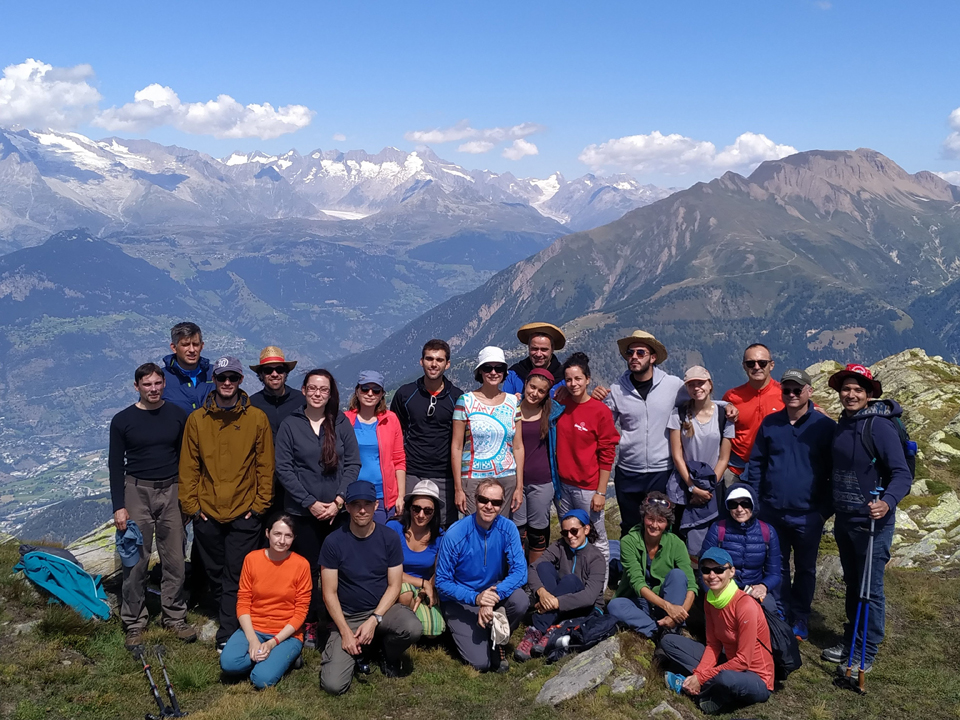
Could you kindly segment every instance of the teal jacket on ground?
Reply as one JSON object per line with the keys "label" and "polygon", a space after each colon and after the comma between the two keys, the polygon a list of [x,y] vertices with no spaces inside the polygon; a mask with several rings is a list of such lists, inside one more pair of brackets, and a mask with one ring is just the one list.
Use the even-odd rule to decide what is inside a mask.
{"label": "teal jacket on ground", "polygon": [[92,577],[78,565],[64,558],[42,551],[27,552],[18,564],[14,566],[13,571],[22,571],[27,578],[54,597],[75,610],[85,619],[96,617],[105,620],[110,617],[110,609],[106,602],[106,595],[101,585],[100,576]]}

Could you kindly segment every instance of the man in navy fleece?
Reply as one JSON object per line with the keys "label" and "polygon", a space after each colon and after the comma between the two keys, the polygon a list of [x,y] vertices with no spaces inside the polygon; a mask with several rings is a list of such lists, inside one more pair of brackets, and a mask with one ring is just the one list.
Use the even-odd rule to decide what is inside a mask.
{"label": "man in navy fleece", "polygon": [[[808,636],[808,621],[815,589],[817,556],[825,520],[833,513],[830,486],[833,438],[836,422],[816,409],[811,399],[812,385],[810,376],[801,369],[789,369],[781,376],[780,389],[785,408],[764,418],[757,433],[742,481],[751,486],[759,497],[759,517],[774,527],[780,544],[782,581],[780,587],[780,600],[786,617],[798,639],[806,640]],[[795,572],[791,583],[790,559],[793,553]]]}
{"label": "man in navy fleece", "polygon": [[[835,432],[833,446],[833,500],[836,517],[834,530],[846,587],[845,607],[847,619],[842,643],[823,651],[820,657],[829,662],[846,663],[851,645],[856,648],[855,662],[859,663],[860,642],[852,634],[857,612],[861,579],[865,563],[872,560],[870,591],[869,625],[866,629],[865,670],[870,670],[883,637],[885,620],[884,569],[889,560],[897,505],[910,491],[912,478],[894,419],[902,414],[900,406],[891,400],[870,402],[870,398],[880,398],[882,386],[863,365],[847,365],[845,369],[830,377],[829,386],[838,392],[843,409]],[[869,431],[865,424],[869,421],[872,426],[872,437],[877,457],[870,458],[862,434]],[[866,558],[871,520],[876,524],[872,558]]]}
{"label": "man in navy fleece", "polygon": [[483,480],[476,489],[476,512],[454,523],[444,536],[437,556],[435,587],[440,597],[440,607],[458,650],[465,661],[479,671],[492,669],[503,672],[509,669],[502,644],[495,649],[491,647],[491,626],[495,610],[504,610],[511,632],[515,630],[529,606],[529,598],[522,588],[527,583],[527,566],[518,530],[514,523],[499,514],[504,500],[503,487],[495,480]]}

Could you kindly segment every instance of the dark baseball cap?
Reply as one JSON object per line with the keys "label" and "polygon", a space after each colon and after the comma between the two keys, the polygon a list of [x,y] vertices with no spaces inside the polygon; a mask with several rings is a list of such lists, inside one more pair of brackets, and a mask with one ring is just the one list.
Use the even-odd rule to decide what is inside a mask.
{"label": "dark baseball cap", "polygon": [[377,501],[376,487],[368,481],[357,480],[349,484],[347,488],[344,500],[346,504],[360,500]]}
{"label": "dark baseball cap", "polygon": [[812,381],[808,373],[800,369],[793,368],[785,371],[782,376],[780,381],[782,385],[785,381],[792,381],[802,386],[805,385],[812,386]]}

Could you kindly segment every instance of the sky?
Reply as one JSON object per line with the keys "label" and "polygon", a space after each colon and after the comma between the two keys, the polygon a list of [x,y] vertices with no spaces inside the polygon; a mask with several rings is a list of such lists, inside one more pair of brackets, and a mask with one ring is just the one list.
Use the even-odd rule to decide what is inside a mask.
{"label": "sky", "polygon": [[683,186],[733,170],[746,174],[762,161],[805,150],[867,147],[880,151],[911,172],[931,169],[960,185],[960,89],[955,62],[960,3],[827,0],[784,0],[756,2],[470,2],[263,2],[69,3],[54,1],[38,6],[6,2],[0,56],[0,126],[73,130],[92,137],[141,137],[225,157],[234,151],[301,151],[431,147],[439,156],[467,167],[511,172],[522,177],[624,173],[661,186]]}

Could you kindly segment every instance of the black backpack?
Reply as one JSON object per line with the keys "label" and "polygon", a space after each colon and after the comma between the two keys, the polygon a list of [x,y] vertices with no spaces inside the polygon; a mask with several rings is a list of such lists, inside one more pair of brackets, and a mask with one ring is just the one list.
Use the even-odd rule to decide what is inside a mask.
{"label": "black backpack", "polygon": [[[894,424],[898,433],[906,462],[912,479],[916,477],[916,462],[917,444],[911,439],[900,416],[888,417]],[[876,416],[870,416],[865,420],[861,435],[863,445],[874,465],[879,458],[873,436],[873,427]],[[890,404],[885,399],[877,402]]]}
{"label": "black backpack", "polygon": [[761,641],[761,645],[772,655],[775,669],[775,683],[782,684],[788,676],[803,665],[798,642],[791,626],[776,613],[769,611],[761,602],[760,604],[768,625],[772,647],[768,648]]}
{"label": "black backpack", "polygon": [[[546,658],[547,664],[555,662],[569,653],[586,650],[596,645],[615,634],[617,630],[618,622],[614,616],[603,613],[597,608],[590,615],[584,618],[573,619],[565,621],[548,629],[549,639],[547,646]],[[566,634],[570,636],[569,643],[561,647],[557,647],[557,641]]]}

